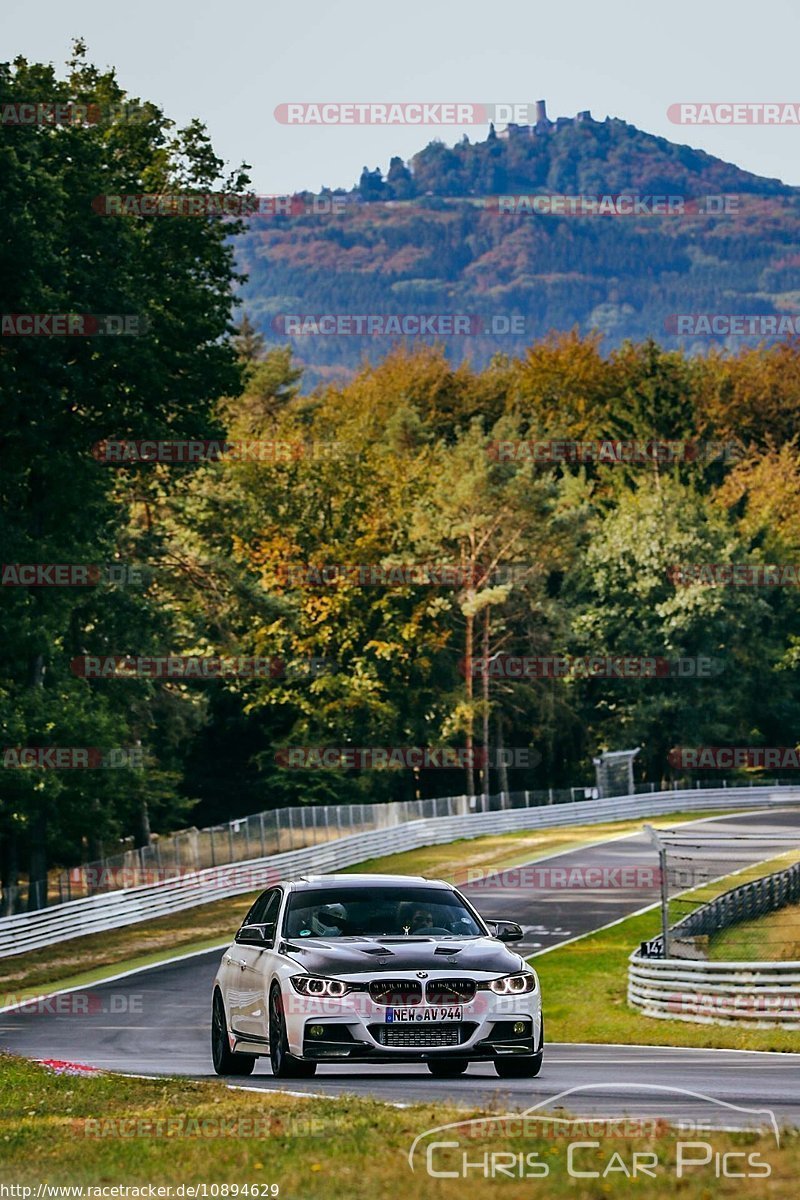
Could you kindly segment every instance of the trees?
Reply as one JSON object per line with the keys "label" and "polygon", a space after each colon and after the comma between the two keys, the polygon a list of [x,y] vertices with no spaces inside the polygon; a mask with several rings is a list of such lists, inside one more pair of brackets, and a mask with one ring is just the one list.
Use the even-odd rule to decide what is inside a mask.
{"label": "trees", "polygon": [[[4,103],[43,101],[96,106],[97,123],[6,126],[0,130],[0,201],[6,214],[0,245],[1,309],[7,313],[134,314],[146,330],[137,337],[4,337],[0,361],[3,426],[0,496],[3,563],[98,563],[126,560],[128,513],[145,530],[153,492],[164,484],[165,469],[103,467],[91,451],[106,437],[181,438],[211,431],[211,404],[220,393],[238,390],[238,368],[229,345],[230,284],[236,278],[228,236],[237,226],[206,219],[100,216],[91,198],[112,194],[243,189],[247,179],[241,170],[226,176],[199,122],[177,132],[159,109],[128,98],[113,74],[91,66],[79,42],[64,80],[51,67],[22,60],[0,66]],[[151,597],[112,585],[96,588],[3,588],[6,636],[0,649],[4,725],[13,745],[66,745],[159,742],[153,730],[170,720],[151,685],[92,683],[76,678],[68,667],[72,656],[87,652],[142,653],[172,632],[168,613],[152,607]],[[76,856],[91,833],[111,840],[128,821],[129,787],[118,772],[75,772],[74,777],[27,767],[8,777],[0,820],[7,893],[22,855],[29,856],[30,904],[42,901],[48,852],[57,844],[64,856]],[[163,798],[163,782],[152,768],[137,784]],[[164,814],[170,824],[179,808],[174,786]]]}

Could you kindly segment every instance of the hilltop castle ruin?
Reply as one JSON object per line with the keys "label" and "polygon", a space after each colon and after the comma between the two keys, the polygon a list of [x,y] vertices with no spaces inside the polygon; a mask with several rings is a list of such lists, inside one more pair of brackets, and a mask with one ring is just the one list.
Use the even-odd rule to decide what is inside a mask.
{"label": "hilltop castle ruin", "polygon": [[580,111],[575,118],[558,117],[554,123],[548,118],[546,110],[546,100],[537,100],[535,106],[535,123],[531,125],[525,125],[510,123],[497,133],[497,137],[506,139],[520,137],[533,137],[547,135],[553,128],[557,130],[576,123],[593,122],[590,110]]}

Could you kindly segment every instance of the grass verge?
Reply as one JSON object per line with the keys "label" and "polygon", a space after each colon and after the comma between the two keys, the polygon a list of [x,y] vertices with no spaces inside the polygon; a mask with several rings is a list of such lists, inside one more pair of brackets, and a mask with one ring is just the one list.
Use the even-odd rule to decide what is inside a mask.
{"label": "grass verge", "polygon": [[712,936],[709,943],[709,957],[716,961],[800,961],[800,905],[794,904],[783,908],[758,919],[741,922]]}
{"label": "grass verge", "polygon": [[[431,1166],[456,1177],[433,1177],[426,1171],[424,1153],[418,1156],[413,1174],[407,1156],[414,1138],[429,1129],[485,1113],[429,1103],[399,1108],[356,1097],[312,1098],[283,1093],[231,1091],[222,1084],[170,1079],[152,1081],[100,1075],[86,1078],[58,1075],[19,1059],[0,1054],[0,1182],[35,1188],[40,1184],[109,1188],[119,1184],[135,1187],[184,1185],[229,1186],[215,1195],[269,1197],[275,1184],[282,1200],[382,1200],[409,1190],[430,1200],[463,1200],[466,1186],[471,1200],[493,1200],[499,1194],[511,1200],[529,1200],[532,1195],[578,1199],[630,1194],[631,1180],[620,1170],[619,1161],[631,1166],[634,1152],[655,1154],[655,1177],[637,1176],[634,1193],[642,1200],[656,1200],[674,1189],[678,1136],[650,1120],[635,1137],[581,1133],[575,1140],[591,1136],[600,1148],[579,1151],[574,1168],[599,1173],[596,1179],[576,1179],[568,1175],[566,1138],[545,1137],[534,1123],[513,1131],[485,1121],[481,1137],[465,1138],[450,1130],[443,1136],[460,1145],[436,1152]],[[785,1133],[778,1149],[773,1136],[755,1133],[702,1135],[718,1151],[742,1151],[769,1165],[769,1177],[716,1178],[713,1159],[706,1167],[691,1169],[677,1185],[684,1200],[740,1196],[759,1198],[792,1196],[800,1169],[800,1137]],[[504,1154],[499,1174],[473,1168],[464,1177],[462,1155],[480,1163],[494,1151]],[[547,1178],[519,1178],[519,1168],[534,1163],[547,1167]]]}
{"label": "grass verge", "polygon": [[[549,1041],[640,1044],[797,1052],[798,1031],[786,1029],[756,1029],[746,1025],[714,1025],[647,1017],[627,1004],[628,957],[641,941],[657,936],[661,930],[660,908],[656,907],[560,948],[530,959],[540,975]],[[757,864],[718,881],[703,885],[671,901],[670,922],[687,913],[686,897],[691,895],[694,905],[705,902],[735,886],[784,867],[800,856],[800,852],[790,852],[766,863]]]}

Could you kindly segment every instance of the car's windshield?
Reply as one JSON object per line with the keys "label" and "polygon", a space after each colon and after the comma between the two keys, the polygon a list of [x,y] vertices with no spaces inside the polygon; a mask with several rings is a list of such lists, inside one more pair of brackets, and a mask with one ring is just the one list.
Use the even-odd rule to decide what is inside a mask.
{"label": "car's windshield", "polygon": [[311,936],[338,937],[367,936],[394,937],[475,937],[484,933],[458,895],[448,889],[407,886],[349,887],[300,890],[290,894],[284,928],[285,936],[298,938]]}

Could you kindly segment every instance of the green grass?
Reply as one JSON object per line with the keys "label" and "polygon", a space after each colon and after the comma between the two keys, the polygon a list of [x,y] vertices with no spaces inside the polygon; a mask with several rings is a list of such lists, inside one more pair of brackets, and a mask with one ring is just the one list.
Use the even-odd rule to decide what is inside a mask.
{"label": "green grass", "polygon": [[[548,1179],[488,1178],[475,1169],[464,1178],[433,1178],[425,1172],[423,1157],[412,1175],[407,1156],[415,1136],[445,1123],[486,1115],[486,1111],[426,1103],[400,1108],[358,1097],[312,1098],[276,1092],[229,1091],[222,1083],[169,1079],[151,1081],[104,1075],[87,1078],[60,1076],[22,1060],[0,1054],[0,1183],[35,1187],[38,1183],[110,1187],[117,1185],[259,1185],[259,1195],[267,1195],[270,1183],[280,1186],[280,1200],[386,1200],[408,1193],[430,1200],[480,1200],[568,1197],[577,1200],[616,1195],[655,1200],[676,1189],[683,1200],[708,1200],[712,1197],[784,1198],[794,1194],[800,1167],[800,1138],[785,1133],[779,1150],[771,1136],[756,1133],[703,1135],[718,1150],[741,1149],[770,1164],[770,1178],[716,1178],[711,1165],[673,1183],[677,1135],[652,1121],[635,1138],[588,1135],[601,1142],[599,1151],[581,1151],[578,1167],[602,1171],[615,1152],[630,1165],[634,1151],[657,1154],[658,1178],[639,1177],[635,1184],[618,1171],[603,1180],[576,1180],[567,1176],[565,1139],[541,1136],[541,1126],[530,1124],[524,1137],[492,1126],[482,1137],[462,1138],[459,1150],[439,1151],[434,1166],[452,1170],[464,1150],[473,1162],[488,1150],[537,1155],[549,1167]],[[497,1113],[506,1109],[498,1097]]]}
{"label": "green grass", "polygon": [[[742,1025],[714,1025],[648,1017],[627,1003],[628,956],[640,943],[661,933],[661,907],[655,907],[645,913],[633,916],[564,947],[530,958],[541,978],[548,1041],[690,1046],[773,1051],[798,1051],[798,1031],[782,1029],[758,1029]],[[670,922],[687,913],[686,896],[692,896],[693,907],[747,881],[777,870],[800,857],[800,851],[793,851],[712,883],[705,884],[671,901]]]}
{"label": "green grass", "polygon": [[800,905],[794,904],[783,908],[758,919],[738,923],[712,936],[709,942],[709,957],[714,960],[735,961],[800,961]]}
{"label": "green grass", "polygon": [[649,1018],[627,1005],[627,979],[628,957],[641,941],[660,933],[660,913],[653,910],[581,939],[570,945],[530,959],[540,976],[548,1041],[677,1046],[783,1051],[798,1051],[797,1031],[770,1029],[762,1030]]}

